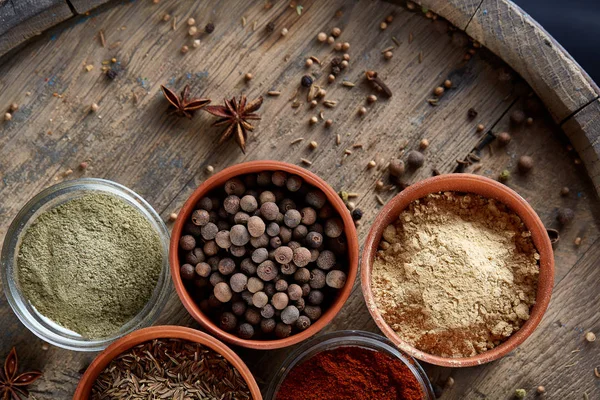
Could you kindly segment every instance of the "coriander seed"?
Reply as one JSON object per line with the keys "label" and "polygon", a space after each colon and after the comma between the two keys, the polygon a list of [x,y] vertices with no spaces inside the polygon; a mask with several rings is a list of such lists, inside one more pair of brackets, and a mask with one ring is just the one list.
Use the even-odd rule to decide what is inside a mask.
{"label": "coriander seed", "polygon": [[342,50],[344,51],[348,51],[350,47],[350,44],[348,42],[344,42],[342,45]]}
{"label": "coriander seed", "polygon": [[309,119],[309,123],[312,125],[316,125],[314,124],[318,123],[318,118],[315,116],[314,116]]}
{"label": "coriander seed", "polygon": [[380,27],[381,30],[386,30],[388,26],[389,25],[385,22],[381,22],[379,27]]}
{"label": "coriander seed", "polygon": [[596,335],[592,332],[590,331],[586,333],[585,336],[586,341],[590,342],[590,343],[595,341],[596,339]]}
{"label": "coriander seed", "polygon": [[244,77],[246,81],[249,81],[253,79],[253,75],[250,73],[246,73]]}
{"label": "coriander seed", "polygon": [[368,97],[367,95],[367,101],[370,105],[371,104],[377,101],[377,96],[373,95],[369,95]]}
{"label": "coriander seed", "polygon": [[19,106],[18,104],[13,102],[13,103],[10,104],[9,110],[12,114],[13,113],[18,110]]}
{"label": "coriander seed", "polygon": [[340,52],[338,51],[342,51],[342,43],[339,43],[339,42],[334,45],[334,50]]}
{"label": "coriander seed", "polygon": [[286,36],[288,34],[288,30],[287,28],[283,28],[280,33],[282,37],[283,36]]}
{"label": "coriander seed", "polygon": [[183,45],[180,50],[181,53],[184,54],[188,52],[189,51],[189,47],[187,45]]}
{"label": "coriander seed", "polygon": [[439,86],[435,88],[433,93],[434,93],[435,96],[442,96],[444,92],[444,88],[440,86]]}
{"label": "coriander seed", "polygon": [[190,36],[194,36],[197,32],[197,27],[193,26],[192,26],[188,29],[188,35]]}
{"label": "coriander seed", "polygon": [[570,189],[567,187],[563,187],[562,189],[561,187],[560,195],[564,197],[569,195]]}
{"label": "coriander seed", "polygon": [[320,42],[325,42],[327,39],[327,34],[324,32],[319,32],[317,36],[317,40]]}
{"label": "coriander seed", "polygon": [[446,89],[450,89],[452,86],[452,82],[450,80],[446,79],[443,84]]}
{"label": "coriander seed", "polygon": [[366,114],[367,110],[364,106],[363,106],[359,108],[357,112],[359,116],[364,116]]}
{"label": "coriander seed", "polygon": [[546,393],[546,390],[544,386],[538,386],[536,390],[538,394],[542,394]]}
{"label": "coriander seed", "polygon": [[199,48],[201,44],[201,41],[199,39],[195,39],[194,41],[193,39],[192,47],[195,48]]}
{"label": "coriander seed", "polygon": [[[92,103],[90,107],[90,109],[92,112],[96,112],[100,109],[99,108],[98,104],[94,103]],[[11,120],[10,119],[12,118],[11,114],[7,113],[6,115],[5,113],[5,120]],[[9,118],[7,119],[6,116],[9,116]]]}
{"label": "coriander seed", "polygon": [[386,51],[383,55],[386,60],[390,60],[393,56],[393,52],[391,51]]}
{"label": "coriander seed", "polygon": [[333,122],[331,119],[329,119],[325,121],[325,126],[326,128],[330,128],[332,126]]}
{"label": "coriander seed", "polygon": [[334,27],[331,32],[331,35],[334,37],[339,37],[341,34],[341,29],[337,27]]}
{"label": "coriander seed", "polygon": [[478,124],[476,127],[476,131],[479,132],[479,133],[484,131],[485,127],[483,124]]}
{"label": "coriander seed", "polygon": [[330,44],[330,45],[335,43],[335,38],[333,36],[329,36],[327,39],[327,43]]}
{"label": "coriander seed", "polygon": [[194,18],[189,18],[187,21],[187,25],[190,26],[196,25],[195,24],[196,22]]}
{"label": "coriander seed", "polygon": [[312,67],[313,63],[314,63],[312,59],[308,58],[310,59],[306,59],[305,63],[305,67],[309,68]]}
{"label": "coriander seed", "polygon": [[348,53],[344,53],[342,58],[344,59],[342,60],[349,61],[350,61],[350,55]]}
{"label": "coriander seed", "polygon": [[421,150],[425,150],[429,145],[429,141],[425,138],[420,141],[419,146]]}

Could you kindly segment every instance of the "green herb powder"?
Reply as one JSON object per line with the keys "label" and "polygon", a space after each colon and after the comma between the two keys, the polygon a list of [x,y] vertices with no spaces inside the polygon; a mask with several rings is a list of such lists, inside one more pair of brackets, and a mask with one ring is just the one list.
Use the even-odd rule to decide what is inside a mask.
{"label": "green herb powder", "polygon": [[160,238],[148,220],[129,204],[111,195],[97,193],[84,195],[43,213],[27,228],[19,250],[17,266],[17,279],[23,293],[40,313],[62,326],[89,338],[102,338],[112,334],[141,311],[150,298],[157,283],[162,264],[163,252]]}

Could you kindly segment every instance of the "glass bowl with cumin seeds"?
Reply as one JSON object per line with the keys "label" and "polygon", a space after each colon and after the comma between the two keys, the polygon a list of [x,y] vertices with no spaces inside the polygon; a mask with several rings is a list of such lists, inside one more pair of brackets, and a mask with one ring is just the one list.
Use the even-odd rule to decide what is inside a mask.
{"label": "glass bowl with cumin seeds", "polygon": [[[59,183],[43,190],[27,202],[18,213],[9,227],[3,245],[0,261],[0,275],[2,279],[4,292],[11,307],[21,322],[38,337],[54,346],[77,351],[101,351],[115,340],[135,330],[151,325],[155,322],[168,299],[171,287],[168,259],[168,249],[169,233],[164,223],[152,206],[136,193],[124,186],[108,180],[93,178],[81,178]],[[24,278],[21,274],[20,257],[29,244],[23,239],[40,224],[40,217],[61,214],[64,225],[52,230],[43,241],[54,252],[63,251],[72,245],[76,248],[80,237],[88,235],[93,248],[83,254],[85,259],[78,259],[79,255],[69,258],[76,264],[81,260],[81,268],[92,268],[83,271],[85,278],[97,283],[106,278],[100,266],[112,261],[105,257],[101,246],[108,243],[101,243],[96,248],[94,239],[107,230],[123,229],[123,238],[127,238],[126,230],[133,231],[132,235],[140,235],[134,228],[144,227],[142,236],[135,239],[135,245],[139,246],[144,243],[144,238],[151,237],[153,242],[152,255],[153,264],[151,274],[146,268],[136,276],[151,275],[152,279],[143,282],[149,282],[142,295],[130,296],[126,292],[139,293],[140,282],[133,281],[119,290],[120,302],[114,302],[116,308],[123,303],[123,298],[136,297],[127,313],[117,316],[104,312],[107,319],[98,323],[104,333],[96,335],[82,333],[87,329],[85,320],[78,321],[81,331],[66,328],[64,323],[59,323],[41,312],[38,308],[47,306],[37,301],[37,308],[25,293],[32,288],[31,282],[25,284]],[[94,224],[71,223],[74,209],[64,208],[70,204],[78,204],[80,210],[89,210]],[[118,259],[121,250],[125,256],[131,256],[133,245],[125,243],[113,250],[121,267],[134,269],[135,261],[129,258]],[[93,215],[99,211],[86,199],[105,201],[103,205],[116,212],[105,215]],[[75,294],[73,287],[79,282],[74,278],[61,287],[66,299]],[[104,295],[100,288],[88,287],[80,297],[97,298]],[[49,298],[45,289],[40,288],[40,298],[52,301],[52,290]],[[66,267],[54,275],[68,274]],[[31,257],[29,263],[35,267],[36,257]],[[71,309],[68,316],[79,313]],[[130,227],[126,223],[130,222],[139,224]],[[136,218],[124,221],[123,216]],[[76,229],[85,227],[85,232]],[[60,279],[56,275],[50,279]],[[144,255],[139,259],[148,259]],[[120,243],[117,236],[116,243]]]}

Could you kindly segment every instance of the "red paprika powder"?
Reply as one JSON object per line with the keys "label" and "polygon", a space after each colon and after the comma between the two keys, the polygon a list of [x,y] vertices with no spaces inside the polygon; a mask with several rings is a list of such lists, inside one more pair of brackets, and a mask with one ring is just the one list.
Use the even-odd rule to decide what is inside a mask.
{"label": "red paprika powder", "polygon": [[408,367],[400,360],[396,359],[385,353],[354,346],[347,346],[321,352],[293,368],[287,375],[276,396],[276,400],[418,400],[422,400],[424,396],[420,383]]}

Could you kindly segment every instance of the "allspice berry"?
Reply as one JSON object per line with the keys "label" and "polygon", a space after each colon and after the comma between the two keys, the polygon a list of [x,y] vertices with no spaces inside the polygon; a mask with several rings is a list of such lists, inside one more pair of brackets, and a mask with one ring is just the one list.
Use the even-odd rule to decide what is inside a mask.
{"label": "allspice berry", "polygon": [[263,220],[258,216],[253,216],[248,219],[247,225],[247,229],[250,236],[254,238],[257,238],[264,234],[266,227],[265,229],[265,224]]}
{"label": "allspice berry", "polygon": [[276,327],[276,323],[274,319],[270,318],[266,319],[261,320],[260,325],[261,331],[264,333],[271,333],[274,331]]}
{"label": "allspice berry", "polygon": [[557,219],[558,222],[562,225],[566,225],[570,223],[573,220],[574,216],[574,212],[572,209],[568,208],[563,208],[558,210]]}
{"label": "allspice berry", "polygon": [[253,326],[248,323],[242,323],[238,328],[238,329],[237,333],[240,338],[245,339],[251,339],[254,334],[254,330]]}
{"label": "allspice berry", "polygon": [[205,262],[201,262],[196,265],[195,270],[196,274],[200,276],[201,277],[207,277],[211,274],[212,270],[209,264]]}
{"label": "allspice berry", "polygon": [[324,228],[324,232],[327,237],[332,238],[336,238],[341,236],[343,232],[344,226],[342,219],[339,217],[333,217],[335,218],[330,218],[326,220]]}
{"label": "allspice berry", "polygon": [[242,273],[236,273],[231,276],[230,281],[230,286],[233,292],[238,293],[240,293],[247,289],[247,284],[248,280],[247,276]]}
{"label": "allspice berry", "polygon": [[283,309],[281,313],[281,319],[284,324],[290,325],[294,323],[299,318],[300,314],[299,310],[294,306],[290,305]]}
{"label": "allspice berry", "polygon": [[310,250],[304,247],[300,247],[294,250],[293,251],[293,262],[296,266],[300,267],[304,267],[305,266],[310,262],[311,256]]}
{"label": "allspice berry", "polygon": [[328,250],[324,250],[322,251],[321,251],[318,257],[316,262],[318,267],[323,270],[327,270],[326,271],[330,269],[335,265],[336,261],[336,257],[334,253],[332,251]]}
{"label": "allspice berry", "polygon": [[293,258],[294,253],[292,249],[290,247],[286,246],[281,246],[274,250],[273,255],[276,262],[280,264],[287,264],[291,262]]}
{"label": "allspice berry", "polygon": [[219,320],[219,324],[220,328],[226,331],[230,331],[234,329],[237,325],[237,317],[231,312],[224,312],[221,316]]}
{"label": "allspice berry", "polygon": [[511,123],[515,125],[519,125],[523,123],[525,121],[526,117],[524,112],[520,110],[514,110],[510,115],[510,119]]}
{"label": "allspice berry", "polygon": [[511,140],[512,139],[510,134],[507,132],[502,132],[497,135],[497,139],[500,146],[506,146]]}
{"label": "allspice berry", "polygon": [[291,228],[294,228],[300,224],[302,218],[301,214],[298,210],[294,209],[289,209],[284,215],[284,221],[285,225]]}
{"label": "allspice berry", "polygon": [[279,209],[277,205],[273,202],[267,202],[263,204],[262,204],[260,208],[260,215],[265,219],[269,221],[272,221],[276,219],[279,212]]}
{"label": "allspice berry", "polygon": [[312,289],[320,289],[326,286],[326,276],[324,272],[318,269],[313,269],[310,274],[310,277],[309,284]]}
{"label": "allspice berry", "polygon": [[259,278],[266,282],[273,280],[277,276],[278,270],[274,263],[270,260],[266,260],[259,265],[257,269],[257,274]]}
{"label": "allspice berry", "polygon": [[213,293],[214,295],[220,302],[225,303],[230,301],[232,297],[232,293],[231,289],[227,283],[223,282],[218,282],[214,287]]}
{"label": "allspice berry", "polygon": [[230,231],[230,239],[232,244],[236,246],[243,246],[248,243],[250,239],[250,235],[247,229],[244,225],[238,224],[232,227]]}
{"label": "allspice berry", "polygon": [[282,323],[277,323],[274,331],[277,338],[285,338],[290,336],[292,329],[291,325],[289,325]]}
{"label": "allspice berry", "polygon": [[412,150],[408,153],[407,157],[407,161],[408,165],[411,169],[417,169],[423,166],[425,161],[425,158],[423,154],[417,151]]}
{"label": "allspice berry", "polygon": [[327,286],[337,289],[341,288],[345,285],[347,276],[346,275],[343,271],[337,270],[331,270],[326,276],[326,282]]}
{"label": "allspice berry", "polygon": [[262,308],[268,304],[269,299],[266,293],[262,291],[259,291],[253,295],[252,302],[253,300],[253,305],[258,308]]}
{"label": "allspice berry", "polygon": [[294,301],[298,300],[302,297],[303,293],[302,292],[302,288],[297,284],[292,284],[288,286],[287,291],[289,299]]}
{"label": "allspice berry", "polygon": [[288,295],[285,293],[281,292],[277,292],[272,296],[271,303],[276,310],[283,310],[288,305],[289,301]]}
{"label": "allspice berry", "polygon": [[190,235],[185,235],[180,238],[179,243],[180,248],[183,250],[189,251],[195,248],[196,244],[196,241],[194,237]]}
{"label": "allspice berry", "polygon": [[391,175],[395,177],[399,177],[404,174],[405,170],[405,166],[403,161],[399,159],[396,158],[392,158],[389,163],[388,169],[390,174]]}
{"label": "allspice berry", "polygon": [[521,173],[525,174],[529,172],[533,167],[533,161],[532,157],[528,156],[521,156],[518,161],[518,168]]}
{"label": "allspice berry", "polygon": [[307,329],[311,324],[310,318],[304,315],[300,315],[296,321],[295,326],[298,330],[302,331]]}
{"label": "allspice berry", "polygon": [[185,263],[181,266],[180,270],[180,274],[183,280],[190,280],[194,278],[195,276],[195,272],[194,267],[190,264]]}

